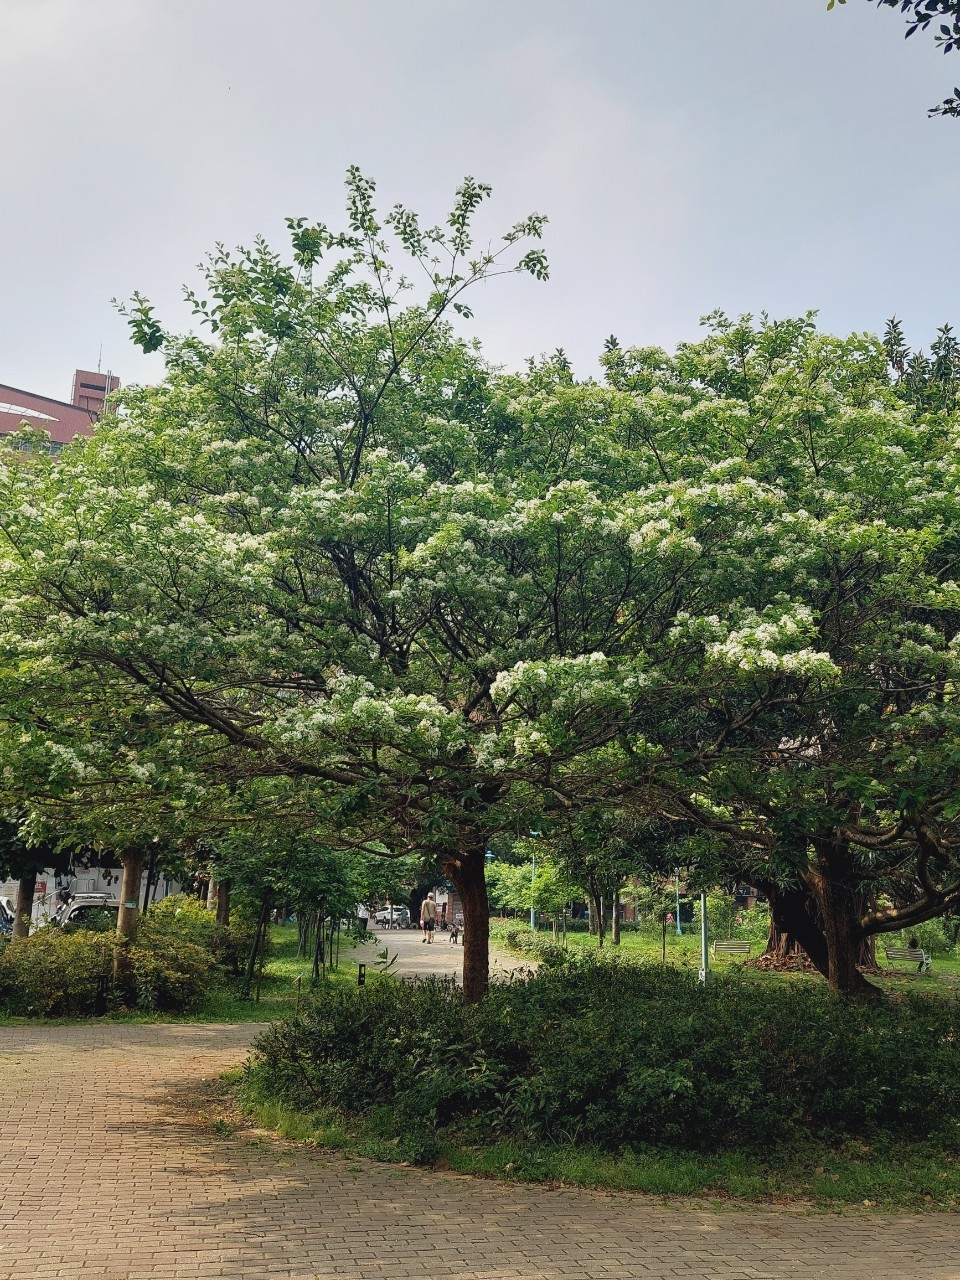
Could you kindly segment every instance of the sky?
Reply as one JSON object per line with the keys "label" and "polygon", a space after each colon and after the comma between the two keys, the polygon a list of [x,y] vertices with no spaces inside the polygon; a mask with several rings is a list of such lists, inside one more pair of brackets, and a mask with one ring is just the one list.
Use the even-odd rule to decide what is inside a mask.
{"label": "sky", "polygon": [[111,300],[143,292],[175,331],[191,327],[181,286],[198,283],[197,264],[218,242],[244,245],[260,234],[283,249],[287,215],[341,225],[344,170],[353,163],[376,180],[384,209],[401,200],[433,222],[443,219],[459,179],[467,173],[495,187],[482,227],[493,236],[532,209],[548,214],[549,283],[508,276],[473,294],[474,319],[464,326],[495,363],[518,368],[527,357],[563,346],[581,377],[595,373],[603,339],[614,332],[625,345],[664,345],[697,338],[701,315],[714,310],[792,315],[815,309],[827,330],[878,330],[895,311],[914,346],[927,345],[939,323],[960,323],[956,252],[940,229],[960,203],[960,121],[928,119],[925,112],[960,80],[960,54],[944,58],[924,35],[905,42],[899,14],[856,0],[828,13],[823,0],[268,0],[0,0],[0,382],[66,400],[75,366],[110,369],[125,382],[157,380],[163,367],[135,350]]}

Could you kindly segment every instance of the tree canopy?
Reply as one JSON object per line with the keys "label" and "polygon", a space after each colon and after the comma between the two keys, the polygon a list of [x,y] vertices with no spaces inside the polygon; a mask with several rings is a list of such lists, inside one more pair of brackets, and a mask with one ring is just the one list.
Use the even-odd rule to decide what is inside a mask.
{"label": "tree canopy", "polygon": [[861,939],[960,904],[958,683],[960,487],[952,337],[942,333],[932,367],[908,380],[902,335],[831,337],[814,320],[708,316],[705,337],[671,352],[606,342],[600,380],[576,381],[561,349],[514,375],[493,370],[446,322],[469,286],[506,270],[545,275],[537,214],[509,229],[496,251],[474,249],[471,226],[488,189],[467,179],[445,227],[428,230],[405,208],[378,219],[371,183],[350,171],[346,232],[292,222],[289,261],[266,247],[213,254],[194,304],[205,335],[168,335],[142,298],[129,311],[138,341],[164,350],[168,375],[158,387],[127,389],[116,416],[54,460],[11,450],[0,474],[0,761],[10,804],[25,797],[79,841],[116,843],[133,867],[148,840],[265,838],[278,853],[320,849],[396,859],[416,852],[454,881],[465,907],[467,994],[482,995],[487,975],[486,850],[498,835],[521,838],[532,830],[615,886],[631,864],[655,865],[648,832],[665,829],[672,866],[681,839],[706,876],[747,878],[806,897],[816,909],[830,981],[857,990],[854,948]]}

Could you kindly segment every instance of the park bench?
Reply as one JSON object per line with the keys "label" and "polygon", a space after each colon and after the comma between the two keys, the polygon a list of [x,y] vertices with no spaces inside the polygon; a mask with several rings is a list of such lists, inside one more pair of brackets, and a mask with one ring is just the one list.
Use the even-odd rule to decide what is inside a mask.
{"label": "park bench", "polygon": [[718,955],[750,955],[752,945],[749,941],[729,940],[715,940],[713,943],[713,953],[715,958]]}
{"label": "park bench", "polygon": [[928,972],[931,967],[931,956],[920,948],[900,947],[885,947],[887,962],[902,962],[914,964],[918,971]]}

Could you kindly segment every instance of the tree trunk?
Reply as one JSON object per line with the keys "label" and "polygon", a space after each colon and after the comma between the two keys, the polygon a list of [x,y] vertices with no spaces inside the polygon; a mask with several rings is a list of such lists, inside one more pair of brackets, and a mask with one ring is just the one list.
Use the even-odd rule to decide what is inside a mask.
{"label": "tree trunk", "polygon": [[139,894],[146,857],[141,851],[121,854],[122,869],[123,867],[117,925],[117,935],[132,944],[136,941],[139,912]]}
{"label": "tree trunk", "polygon": [[612,899],[611,936],[611,945],[615,946],[619,946],[621,941],[620,918],[620,909],[621,907],[619,890],[613,894]]}
{"label": "tree trunk", "polygon": [[121,853],[121,861],[123,870],[116,932],[117,944],[114,951],[113,975],[115,984],[122,979],[128,968],[126,948],[136,942],[139,913],[139,894],[146,856],[141,850]]}
{"label": "tree trunk", "polygon": [[216,911],[216,921],[219,926],[226,928],[230,921],[230,880],[221,880],[219,884]]}
{"label": "tree trunk", "polygon": [[882,992],[861,974],[858,964],[862,939],[859,935],[859,893],[849,880],[849,862],[844,845],[835,837],[813,841],[818,866],[809,874],[820,911],[828,955],[828,983],[832,990],[863,1000],[877,1000],[882,998]]}
{"label": "tree trunk", "polygon": [[811,911],[816,905],[808,888],[797,886],[786,888],[770,885],[764,887],[771,904],[771,923],[765,955],[772,957],[774,965],[787,967],[793,957],[808,958],[825,978],[829,973],[829,960],[825,936]]}
{"label": "tree trunk", "polygon": [[29,934],[35,896],[38,873],[35,871],[28,875],[21,877],[18,883],[15,912],[15,917],[12,928],[12,940],[26,938]]}
{"label": "tree trunk", "polygon": [[218,899],[218,883],[212,873],[207,884],[206,907],[209,912],[215,912]]}
{"label": "tree trunk", "polygon": [[606,920],[604,912],[604,901],[602,895],[598,894],[595,896],[591,895],[590,902],[591,921],[596,920],[596,929],[591,928],[591,932],[596,934],[598,948],[603,948],[606,934]]}
{"label": "tree trunk", "polygon": [[460,896],[464,919],[463,942],[463,988],[466,1001],[476,1003],[486,995],[489,987],[489,905],[485,881],[485,844],[476,849],[466,852],[449,863],[446,869]]}
{"label": "tree trunk", "polygon": [[267,925],[270,907],[270,901],[269,896],[265,896],[262,901],[251,952],[249,956],[241,992],[241,999],[250,999],[257,960],[260,952]]}
{"label": "tree trunk", "polygon": [[156,863],[156,845],[152,845],[148,865],[143,897],[142,910],[145,913],[150,905],[151,891],[155,881]]}

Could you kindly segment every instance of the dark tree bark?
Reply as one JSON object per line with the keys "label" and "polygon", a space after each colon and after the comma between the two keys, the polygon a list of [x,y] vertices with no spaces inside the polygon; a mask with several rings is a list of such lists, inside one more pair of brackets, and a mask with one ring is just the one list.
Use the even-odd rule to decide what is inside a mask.
{"label": "dark tree bark", "polygon": [[619,946],[621,941],[620,916],[621,906],[619,890],[612,895],[611,934],[611,946]]}
{"label": "dark tree bark", "polygon": [[150,904],[152,889],[155,883],[156,873],[156,863],[157,857],[156,850],[156,846],[151,846],[143,895],[142,912],[146,912]]}
{"label": "dark tree bark", "polygon": [[471,1003],[479,1002],[489,990],[489,905],[485,881],[485,844],[477,848],[461,852],[447,864],[446,871],[458,891],[462,904],[464,921],[463,944],[463,989],[466,1000]]}
{"label": "dark tree bark", "polygon": [[812,912],[815,902],[808,888],[799,886],[786,888],[772,885],[763,887],[771,904],[771,923],[765,955],[771,957],[775,965],[788,967],[792,958],[808,958],[824,977],[828,977],[829,961],[825,936]]}
{"label": "dark tree bark", "polygon": [[605,942],[607,922],[604,911],[604,899],[602,893],[594,889],[588,889],[587,893],[590,910],[590,933],[597,937],[598,948],[602,948]]}
{"label": "dark tree bark", "polygon": [[265,896],[262,901],[253,943],[248,960],[240,997],[248,1000],[251,996],[256,965],[266,931],[270,908],[270,896]]}
{"label": "dark tree bark", "polygon": [[217,899],[216,914],[216,921],[218,925],[225,928],[229,925],[230,919],[230,884],[229,880],[221,880],[219,883],[219,891]]}
{"label": "dark tree bark", "polygon": [[[824,977],[829,979],[829,957],[827,941],[821,922],[821,914],[817,896],[809,885],[803,883],[785,888],[771,883],[756,886],[763,889],[770,901],[771,919],[765,955],[774,968],[790,968],[798,962],[808,959]],[[856,941],[856,923],[853,930],[854,938],[850,941],[856,967],[862,969],[876,969],[876,938],[871,935]],[[856,921],[871,904],[870,895],[856,889],[853,896],[853,908]]]}
{"label": "dark tree bark", "polygon": [[38,873],[35,869],[33,872],[20,878],[18,884],[15,911],[15,917],[12,929],[12,940],[26,938],[29,934],[37,882]]}
{"label": "dark tree bark", "polygon": [[857,999],[874,1001],[883,998],[880,989],[866,980],[858,967],[861,946],[864,936],[860,928],[862,909],[862,894],[854,882],[848,848],[840,838],[832,834],[813,840],[816,864],[807,874],[819,908],[828,955],[827,979],[831,989]]}

